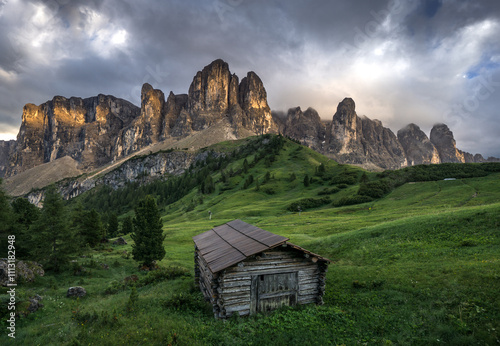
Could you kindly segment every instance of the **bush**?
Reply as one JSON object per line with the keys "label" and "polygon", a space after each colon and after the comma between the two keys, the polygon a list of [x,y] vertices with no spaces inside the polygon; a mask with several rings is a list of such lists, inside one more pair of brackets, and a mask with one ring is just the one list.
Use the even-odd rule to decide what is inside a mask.
{"label": "bush", "polygon": [[381,198],[392,190],[391,184],[386,180],[382,179],[382,180],[373,181],[364,183],[361,184],[357,193],[358,195],[367,196],[374,198],[374,199]]}
{"label": "bush", "polygon": [[353,196],[348,196],[344,197],[337,201],[333,203],[333,206],[338,207],[352,205],[370,202],[374,199],[368,196],[360,195],[355,195]]}
{"label": "bush", "polygon": [[272,195],[276,194],[276,190],[274,188],[270,187],[265,187],[260,189],[265,193],[269,195]]}
{"label": "bush", "polygon": [[174,294],[170,297],[162,301],[161,305],[165,308],[179,311],[180,310],[187,310],[194,311],[205,310],[208,305],[204,300],[202,295],[199,291],[195,293],[178,293]]}
{"label": "bush", "polygon": [[312,208],[316,208],[327,204],[331,202],[331,199],[328,197],[324,197],[320,198],[306,198],[292,203],[287,209],[287,210],[295,212],[298,211],[299,206],[302,210],[304,210]]}
{"label": "bush", "polygon": [[190,275],[188,271],[184,268],[180,267],[171,267],[165,268],[161,267],[149,272],[146,276],[142,278],[137,281],[137,286],[139,287],[154,283],[158,283],[167,280],[171,280],[179,277],[186,276]]}
{"label": "bush", "polygon": [[331,184],[342,184],[353,185],[357,183],[358,179],[358,172],[354,171],[349,171],[345,170],[331,180]]}
{"label": "bush", "polygon": [[112,280],[114,281],[111,281],[107,288],[105,289],[104,293],[107,294],[115,294],[125,289],[125,284],[116,280]]}
{"label": "bush", "polygon": [[325,188],[317,193],[319,194],[317,195],[328,195],[336,193],[340,191],[340,188],[336,187],[332,187],[334,188]]}

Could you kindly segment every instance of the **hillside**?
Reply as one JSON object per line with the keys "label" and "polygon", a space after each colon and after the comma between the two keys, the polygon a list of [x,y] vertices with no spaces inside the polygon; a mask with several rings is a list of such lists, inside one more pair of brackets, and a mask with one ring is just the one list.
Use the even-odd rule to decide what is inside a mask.
{"label": "hillside", "polygon": [[[172,267],[161,274],[138,271],[137,263],[123,252],[131,250],[129,235],[124,237],[130,245],[120,246],[105,245],[88,253],[86,258],[76,258],[77,263],[89,269],[85,274],[50,274],[33,283],[20,286],[20,300],[38,293],[44,297],[44,309],[18,320],[17,339],[43,344],[169,344],[191,345],[222,344],[240,345],[255,344],[412,344],[416,345],[443,344],[494,344],[499,338],[500,308],[498,298],[500,247],[500,195],[498,166],[485,164],[458,164],[421,166],[378,174],[335,162],[308,148],[278,137],[263,136],[222,143],[205,149],[206,160],[196,164],[181,177],[169,177],[183,191],[173,199],[167,180],[143,186],[138,183],[114,192],[104,188],[85,193],[75,199],[85,206],[97,207],[100,211],[121,209],[121,218],[129,214],[136,199],[147,193],[155,193],[163,211],[166,257],[159,263],[163,267]],[[328,272],[325,305],[279,310],[273,313],[249,318],[235,318],[225,322],[214,320],[211,310],[193,284],[193,247],[192,236],[236,218],[289,238],[292,242],[333,260]],[[139,276],[137,309],[129,314],[126,309],[131,290],[122,280],[132,275]],[[68,286],[84,285],[89,295],[79,300],[64,298]],[[361,202],[358,192],[363,184],[372,196],[381,187],[381,195],[366,203],[338,206],[344,203]],[[201,193],[209,175],[215,188]],[[134,194],[130,201],[125,198],[127,192]],[[104,269],[99,263],[109,264],[109,270]],[[0,342],[6,342],[6,335],[1,335]]]}

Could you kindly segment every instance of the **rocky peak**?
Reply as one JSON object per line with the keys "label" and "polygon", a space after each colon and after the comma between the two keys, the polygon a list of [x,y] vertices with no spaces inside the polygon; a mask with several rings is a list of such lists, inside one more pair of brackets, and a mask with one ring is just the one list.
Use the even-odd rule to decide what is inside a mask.
{"label": "rocky peak", "polygon": [[254,72],[250,72],[239,82],[238,76],[231,74],[228,64],[222,60],[218,59],[209,64],[196,74],[189,89],[186,113],[180,112],[178,115],[184,125],[184,132],[190,127],[193,131],[201,130],[228,116],[235,129],[242,127],[257,133],[277,132],[277,126],[272,118],[270,109],[267,103],[267,93],[260,78]]}
{"label": "rocky peak", "polygon": [[393,132],[389,129],[384,127],[379,120],[371,120],[366,117],[358,117],[355,111],[355,102],[350,98],[345,98],[338,106],[331,123],[328,127],[326,133],[326,144],[324,153],[342,163],[360,164],[368,168],[375,166],[384,169],[395,169],[400,168],[406,165],[406,160],[403,149]]}
{"label": "rocky peak", "polygon": [[217,59],[210,64],[204,67],[202,71],[198,71],[193,80],[190,86],[188,96],[188,105],[189,111],[194,112],[202,111],[205,112],[210,112],[214,111],[219,112],[226,112],[228,108],[229,94],[229,87],[231,76],[228,64],[221,59]]}
{"label": "rocky peak", "polygon": [[412,123],[397,132],[397,137],[403,148],[407,157],[408,165],[429,164],[433,164],[440,163],[439,153],[427,136],[417,125]]}
{"label": "rocky peak", "polygon": [[319,116],[316,110],[309,108],[303,113],[300,107],[290,108],[285,121],[283,130],[285,135],[300,141],[304,144],[316,150],[321,151],[325,137],[325,133],[326,129]]}
{"label": "rocky peak", "polygon": [[435,124],[432,129],[430,133],[430,140],[437,150],[438,151],[441,162],[454,162],[461,163],[465,162],[464,153],[457,149],[456,144],[453,133],[446,124]]}
{"label": "rocky peak", "polygon": [[267,102],[267,94],[263,84],[260,78],[253,71],[247,72],[247,76],[242,79],[239,88],[239,103],[243,110],[247,110],[252,109],[269,109]]}
{"label": "rocky peak", "polygon": [[352,150],[351,146],[357,142],[358,117],[355,111],[355,103],[353,99],[349,98],[346,98],[338,104],[337,110],[333,117],[332,122],[327,132],[327,136],[330,148],[330,151],[342,154],[349,152]]}
{"label": "rocky peak", "polygon": [[146,136],[150,137],[152,142],[159,140],[159,139],[163,132],[165,99],[164,94],[161,90],[155,89],[149,84],[147,83],[143,85],[141,92],[141,122],[143,132],[142,137]]}

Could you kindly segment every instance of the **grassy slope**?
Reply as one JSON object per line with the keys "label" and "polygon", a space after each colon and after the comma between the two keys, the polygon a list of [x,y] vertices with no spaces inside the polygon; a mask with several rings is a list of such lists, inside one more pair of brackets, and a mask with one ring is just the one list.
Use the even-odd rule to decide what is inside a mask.
{"label": "grassy slope", "polygon": [[[166,209],[164,217],[167,255],[160,265],[179,265],[192,271],[192,236],[224,222],[237,218],[290,238],[292,242],[334,260],[329,268],[324,306],[281,310],[268,316],[234,319],[226,323],[213,320],[210,307],[202,302],[189,276],[140,287],[138,308],[130,314],[125,309],[130,293],[129,288],[110,295],[104,293],[110,282],[134,274],[144,277],[137,269],[134,261],[121,256],[123,249],[130,251],[130,245],[113,248],[113,252],[94,252],[93,261],[110,264],[109,271],[97,266],[84,276],[63,275],[43,278],[19,292],[20,298],[38,293],[45,297],[45,308],[17,322],[17,338],[33,344],[154,344],[169,343],[190,344],[328,344],[473,344],[494,344],[499,339],[500,303],[498,293],[500,282],[500,204],[499,173],[482,178],[405,184],[384,198],[367,204],[338,208],[327,206],[297,214],[285,210],[290,203],[303,197],[315,197],[326,186],[317,182],[306,188],[301,184],[305,174],[314,175],[314,167],[325,162],[329,174],[347,169],[306,148],[301,149],[288,141],[284,151],[269,168],[261,161],[247,173],[262,181],[268,169],[275,175],[272,180],[255,191],[255,183],[245,190],[241,189],[244,179],[238,176],[231,178],[228,191],[222,191],[220,182],[214,195],[203,196],[203,202],[190,212],[183,212],[190,202],[200,197],[195,191]],[[90,294],[79,302],[64,297],[67,287],[78,284],[84,286]],[[358,190],[354,185],[331,196],[335,201]],[[84,266],[91,267],[90,259],[78,259]],[[288,181],[291,171],[298,177],[295,181]],[[232,164],[234,170],[242,166],[241,160]],[[276,194],[265,194],[266,188],[272,188]],[[208,210],[213,212],[212,220],[208,220]],[[8,338],[2,334],[0,343]]]}

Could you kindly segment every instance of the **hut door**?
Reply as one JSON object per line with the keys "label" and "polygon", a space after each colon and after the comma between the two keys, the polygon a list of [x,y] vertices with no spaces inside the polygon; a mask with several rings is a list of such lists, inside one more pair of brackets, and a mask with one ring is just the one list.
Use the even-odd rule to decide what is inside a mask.
{"label": "hut door", "polygon": [[283,306],[291,306],[297,304],[298,278],[297,272],[290,273],[283,273],[259,275],[256,279],[256,292],[255,296],[256,300],[255,304],[256,312],[261,312],[270,311]]}

